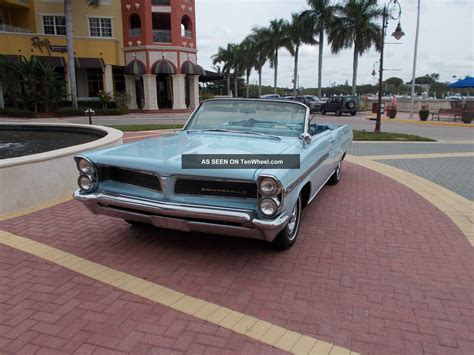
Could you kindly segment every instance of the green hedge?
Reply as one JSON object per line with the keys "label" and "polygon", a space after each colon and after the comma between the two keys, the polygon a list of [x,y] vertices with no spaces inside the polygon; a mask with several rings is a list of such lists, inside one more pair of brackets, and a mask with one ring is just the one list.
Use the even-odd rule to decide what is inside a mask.
{"label": "green hedge", "polygon": [[[80,116],[87,117],[86,113],[84,112],[88,109],[84,107],[78,107],[80,108],[76,109],[69,107],[64,107],[57,110],[56,111],[56,116],[61,117]],[[107,116],[120,115],[124,112],[121,109],[117,108],[114,108],[105,110],[99,109],[95,109],[95,116]]]}
{"label": "green hedge", "polygon": [[[78,101],[78,104],[80,107],[91,108],[95,110],[98,109],[103,109],[103,105],[101,101],[93,100],[89,100],[91,101]],[[72,102],[67,100],[63,100],[58,103],[58,107],[61,108],[69,108],[72,106]],[[118,108],[116,103],[112,101],[107,104],[108,109]]]}
{"label": "green hedge", "polygon": [[9,117],[28,118],[32,118],[36,117],[36,114],[33,112],[32,111],[15,108],[4,108],[6,109],[2,110],[1,114],[5,115]]}

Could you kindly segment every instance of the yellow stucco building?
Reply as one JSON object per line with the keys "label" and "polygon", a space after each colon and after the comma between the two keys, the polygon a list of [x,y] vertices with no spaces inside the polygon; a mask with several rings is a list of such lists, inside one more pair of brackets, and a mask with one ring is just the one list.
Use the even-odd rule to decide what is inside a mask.
{"label": "yellow stucco building", "polygon": [[[78,96],[83,100],[97,96],[98,91],[103,90],[110,92],[125,91],[122,17],[120,0],[103,0],[99,8],[88,7],[84,0],[72,0],[72,6],[74,37],[74,46]],[[64,10],[64,4],[62,0],[0,0],[0,55],[6,55],[10,62],[18,61],[21,55],[27,58],[35,56],[39,59],[55,67],[56,71],[64,76],[66,81],[67,61]]]}

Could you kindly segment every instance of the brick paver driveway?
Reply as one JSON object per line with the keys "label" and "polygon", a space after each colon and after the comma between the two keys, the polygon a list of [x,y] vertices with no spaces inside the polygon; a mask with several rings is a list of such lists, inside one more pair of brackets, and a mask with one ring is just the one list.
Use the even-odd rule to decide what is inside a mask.
{"label": "brick paver driveway", "polygon": [[[459,353],[471,354],[474,347],[474,250],[459,229],[441,212],[410,190],[388,178],[356,165],[345,163],[343,179],[339,185],[324,188],[314,202],[305,210],[299,240],[288,252],[276,252],[259,241],[132,227],[120,220],[90,214],[81,204],[72,201],[21,217],[0,222],[0,229],[38,241],[95,262],[255,317],[294,331],[344,347],[356,352],[379,354],[424,353],[450,354]],[[8,353],[61,352],[65,353],[118,352],[146,353],[153,352],[221,353],[226,352],[266,353],[279,350],[212,324],[103,284],[31,255],[15,250],[0,243],[0,349]]]}

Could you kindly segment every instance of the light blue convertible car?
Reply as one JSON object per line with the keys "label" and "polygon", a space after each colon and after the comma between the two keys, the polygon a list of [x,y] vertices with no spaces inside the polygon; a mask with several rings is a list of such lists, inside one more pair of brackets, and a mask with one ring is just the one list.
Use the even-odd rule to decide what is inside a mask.
{"label": "light blue convertible car", "polygon": [[215,99],[202,102],[192,115],[182,130],[155,138],[85,153],[75,157],[79,173],[78,188],[73,197],[82,202],[94,213],[121,218],[134,225],[148,223],[160,228],[254,238],[272,242],[278,249],[288,249],[296,242],[300,224],[301,210],[309,204],[325,184],[337,184],[341,177],[341,164],[352,142],[352,129],[347,125],[319,124],[310,120],[309,108],[303,104],[291,101],[239,99]]}

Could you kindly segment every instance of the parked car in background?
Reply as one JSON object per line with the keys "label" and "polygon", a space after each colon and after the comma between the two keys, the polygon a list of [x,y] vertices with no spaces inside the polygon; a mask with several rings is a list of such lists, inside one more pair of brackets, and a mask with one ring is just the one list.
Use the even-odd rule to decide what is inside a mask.
{"label": "parked car in background", "polygon": [[293,100],[300,102],[304,104],[310,108],[310,113],[312,113],[319,112],[321,107],[321,103],[318,97],[317,96],[307,95],[301,95],[297,96],[290,96],[285,98]]}
{"label": "parked car in background", "polygon": [[261,95],[261,98],[264,99],[279,99],[281,98],[279,94],[267,94],[265,95]]}
{"label": "parked car in background", "polygon": [[328,112],[334,112],[337,116],[341,116],[344,113],[349,113],[353,116],[355,116],[359,108],[359,98],[356,96],[351,96],[336,96],[329,98],[327,102],[321,105],[321,112],[324,116]]}
{"label": "parked car in background", "polygon": [[[201,102],[182,130],[155,138],[80,154],[75,157],[79,175],[78,182],[79,188],[74,194],[74,198],[82,202],[94,213],[123,219],[133,225],[150,224],[160,228],[191,232],[211,233],[259,239],[271,242],[279,249],[289,249],[295,242],[298,235],[302,210],[312,201],[324,185],[338,183],[341,177],[341,164],[352,143],[352,131],[349,125],[319,124],[310,121],[309,107],[290,100],[214,99]],[[209,162],[201,155],[212,156],[220,164],[223,159],[221,154],[231,155],[236,162],[247,155],[252,162],[264,153],[279,162],[284,153],[298,159],[292,168],[275,167],[271,162],[258,162],[253,166],[208,166]],[[183,155],[197,155],[189,169],[184,166]]]}

